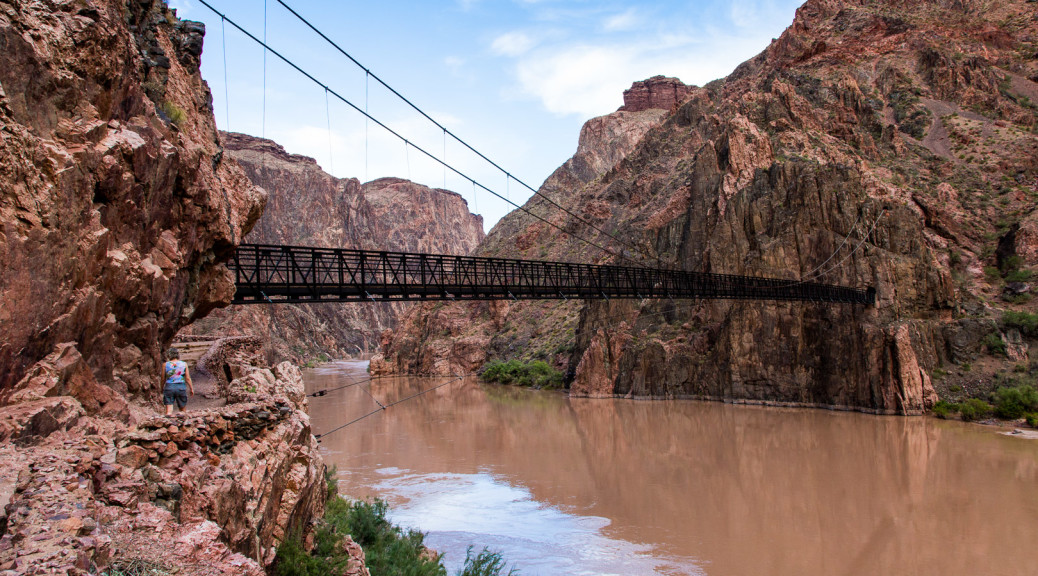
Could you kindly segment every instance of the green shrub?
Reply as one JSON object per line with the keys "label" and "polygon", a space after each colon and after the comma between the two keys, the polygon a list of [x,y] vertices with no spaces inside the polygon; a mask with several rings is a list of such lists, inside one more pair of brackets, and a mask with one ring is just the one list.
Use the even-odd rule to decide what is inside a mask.
{"label": "green shrub", "polygon": [[959,412],[962,420],[968,422],[977,420],[987,415],[991,412],[991,407],[988,403],[976,398],[970,398],[959,405]]}
{"label": "green shrub", "polygon": [[1000,279],[1001,275],[1000,271],[997,267],[991,266],[985,266],[983,269],[985,276],[989,282],[994,282]]}
{"label": "green shrub", "polygon": [[1038,314],[1032,314],[1027,312],[1005,311],[1003,315],[1003,322],[1007,327],[1011,327],[1019,329],[1021,333],[1029,337],[1038,337]]}
{"label": "green shrub", "polygon": [[563,375],[548,364],[542,361],[533,361],[525,364],[515,359],[506,362],[498,361],[492,361],[486,365],[481,375],[482,380],[489,382],[497,382],[503,384],[515,384],[542,389],[555,389],[563,386]]}
{"label": "green shrub", "polygon": [[1017,419],[1022,417],[1027,413],[1038,411],[1038,390],[1028,384],[1024,384],[1014,387],[1000,387],[994,393],[994,407],[995,415],[1004,419]]}
{"label": "green shrub", "polygon": [[996,331],[988,334],[982,339],[982,343],[988,351],[990,353],[988,354],[1006,356],[1006,345],[1004,341]]}
{"label": "green shrub", "polygon": [[1024,416],[1028,425],[1032,427],[1038,428],[1038,413],[1031,413]]}
{"label": "green shrub", "polygon": [[186,119],[186,113],[174,103],[172,101],[166,100],[161,105],[160,110],[171,123],[179,127]]}
{"label": "green shrub", "polygon": [[524,365],[520,362],[514,359],[506,362],[498,361],[492,361],[487,364],[481,376],[485,381],[492,382],[498,382],[504,384],[510,384],[518,380],[523,371]]}
{"label": "green shrub", "polygon": [[514,567],[505,572],[506,567],[505,562],[501,554],[497,552],[493,552],[484,547],[482,551],[476,556],[472,555],[473,546],[469,546],[466,553],[466,558],[463,568],[457,572],[457,576],[512,576],[520,574]]}
{"label": "green shrub", "polygon": [[1004,279],[1008,282],[1026,282],[1030,280],[1033,274],[1031,270],[1015,270],[1008,273]]}
{"label": "green shrub", "polygon": [[938,418],[943,419],[947,419],[949,415],[958,411],[959,407],[957,404],[951,403],[941,400],[935,404],[932,410],[933,414]]}

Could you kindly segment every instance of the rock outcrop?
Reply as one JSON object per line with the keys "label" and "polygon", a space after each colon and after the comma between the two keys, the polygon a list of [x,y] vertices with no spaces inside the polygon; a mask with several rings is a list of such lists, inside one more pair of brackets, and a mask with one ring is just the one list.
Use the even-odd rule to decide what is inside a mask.
{"label": "rock outcrop", "polygon": [[[880,303],[874,308],[813,304],[649,301],[515,304],[498,311],[478,306],[425,307],[385,340],[384,355],[371,365],[380,371],[434,370],[449,363],[469,371],[491,358],[521,357],[547,359],[571,376],[571,394],[702,398],[840,407],[879,412],[917,413],[935,402],[934,370],[978,356],[985,336],[1013,339],[1000,323],[1001,309],[1034,309],[1015,289],[1004,293],[996,267],[1034,266],[1033,235],[1038,177],[1034,70],[1038,27],[1031,4],[1020,0],[985,9],[971,3],[811,0],[801,7],[792,26],[758,56],[738,67],[732,75],[676,98],[632,145],[617,146],[607,133],[604,146],[613,162],[541,190],[580,215],[582,222],[533,198],[526,206],[563,227],[567,235],[517,211],[500,222],[476,252],[486,255],[519,254],[536,259],[661,264],[691,270],[813,280],[878,289]],[[653,91],[643,84],[629,90],[628,98],[651,103]],[[606,253],[578,240],[577,235],[610,248]],[[611,122],[612,115],[590,121],[588,127]],[[566,166],[580,165],[581,150]],[[464,350],[483,350],[462,360]]]}
{"label": "rock outcrop", "polygon": [[147,561],[163,571],[176,567],[184,574],[264,574],[283,538],[291,531],[309,534],[312,522],[322,514],[325,500],[323,469],[306,413],[301,374],[292,364],[284,363],[273,369],[255,369],[249,374],[268,385],[260,394],[218,410],[197,411],[144,420],[135,428],[112,427],[106,420],[89,418],[73,432],[51,431],[37,436],[47,444],[23,448],[8,444],[0,448],[0,461],[14,481],[4,500],[4,532],[0,540],[0,568],[21,574],[94,573],[100,568]]}
{"label": "rock outcrop", "polygon": [[263,208],[264,196],[234,163],[222,162],[209,91],[198,72],[202,25],[178,21],[161,1],[119,2],[112,0],[87,3],[60,1],[0,2],[0,123],[4,132],[0,144],[0,332],[0,390],[13,386],[60,343],[73,342],[99,383],[122,393],[136,394],[155,390],[161,351],[181,326],[228,302],[234,286],[221,262],[251,227]]}
{"label": "rock outcrop", "polygon": [[619,109],[623,111],[636,112],[652,109],[660,109],[672,112],[691,92],[693,87],[686,85],[676,78],[670,78],[662,76],[655,76],[646,80],[633,82],[632,87],[623,92],[624,105]]}
{"label": "rock outcrop", "polygon": [[229,302],[235,286],[222,263],[258,219],[266,197],[222,151],[213,118],[210,92],[198,73],[204,26],[180,21],[161,0],[0,1],[0,401],[0,572],[7,574],[97,574],[103,571],[137,573],[150,566],[180,574],[263,574],[286,531],[308,533],[324,502],[323,468],[305,410],[299,371],[291,367],[237,369],[265,387],[220,409],[164,418],[155,417],[162,352],[182,326]]}
{"label": "rock outcrop", "polygon": [[[481,217],[470,213],[464,199],[454,192],[429,188],[403,179],[385,178],[362,184],[356,179],[338,179],[324,172],[312,158],[290,154],[273,141],[234,133],[221,134],[226,153],[243,167],[251,181],[268,193],[269,199],[264,213],[247,237],[248,242],[457,254],[468,254],[484,237]],[[263,335],[271,358],[305,362],[322,354],[339,358],[376,349],[383,331],[396,326],[397,318],[411,306],[403,303],[364,303],[360,304],[324,304],[320,306],[279,305],[242,307],[218,311],[208,318],[189,327],[183,334],[226,336]]]}

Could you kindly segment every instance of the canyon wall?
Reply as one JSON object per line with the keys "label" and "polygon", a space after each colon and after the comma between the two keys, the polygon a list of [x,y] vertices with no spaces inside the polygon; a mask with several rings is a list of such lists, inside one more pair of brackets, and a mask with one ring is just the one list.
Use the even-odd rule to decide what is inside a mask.
{"label": "canyon wall", "polygon": [[99,382],[125,394],[155,390],[161,352],[181,326],[228,302],[235,288],[227,270],[221,263],[259,217],[265,197],[234,163],[223,162],[212,112],[211,95],[198,70],[204,29],[200,24],[178,21],[161,2],[106,2],[41,1],[0,3],[0,122],[4,132],[0,144],[0,270],[0,389],[11,387],[60,343],[73,342]]}
{"label": "canyon wall", "polygon": [[[236,133],[221,134],[226,153],[243,167],[250,180],[269,195],[265,211],[245,240],[251,243],[318,246],[454,254],[468,254],[484,237],[482,218],[469,212],[467,202],[455,192],[430,188],[403,179],[383,178],[362,185],[356,178],[338,179],[324,172],[312,158],[287,153],[281,146],[272,141]],[[316,305],[283,304],[240,306],[217,311],[181,332],[185,335],[211,335],[215,337],[261,335],[271,360],[289,359],[301,363],[323,354],[334,359],[376,349],[383,331],[396,326],[397,318],[410,307],[409,303],[328,303]]]}
{"label": "canyon wall", "polygon": [[[423,307],[384,341],[383,354],[372,362],[374,371],[472,371],[493,358],[543,358],[569,374],[572,395],[686,397],[844,407],[877,412],[917,413],[936,401],[933,375],[938,367],[967,366],[982,353],[984,337],[1021,340],[1000,322],[1002,310],[1030,310],[1029,285],[1004,281],[1008,262],[1024,270],[1038,263],[1033,232],[1038,221],[1038,141],[1036,122],[1038,25],[1032,5],[1023,0],[993,5],[974,3],[811,0],[799,9],[794,23],[763,52],[720,81],[679,91],[669,79],[657,78],[633,85],[620,112],[587,122],[577,154],[540,191],[581,216],[579,221],[534,196],[525,207],[559,225],[566,234],[518,211],[501,220],[476,253],[574,261],[658,264],[694,271],[755,275],[877,288],[880,299],[875,307],[757,302],[612,301]],[[629,110],[655,106],[659,117],[635,137],[610,128]],[[609,248],[607,253],[578,240],[577,235]],[[587,154],[600,154],[600,164],[585,162]]]}
{"label": "canyon wall", "polygon": [[164,2],[148,0],[0,0],[0,572],[19,574],[82,574],[148,568],[181,574],[264,574],[285,534],[296,529],[307,536],[324,506],[323,466],[311,431],[299,371],[289,364],[260,369],[254,356],[233,364],[252,392],[232,399],[193,397],[187,414],[157,418],[161,353],[181,328],[230,301],[235,285],[223,262],[258,220],[267,196],[222,149],[213,118],[210,91],[198,72],[205,26],[179,20]]}

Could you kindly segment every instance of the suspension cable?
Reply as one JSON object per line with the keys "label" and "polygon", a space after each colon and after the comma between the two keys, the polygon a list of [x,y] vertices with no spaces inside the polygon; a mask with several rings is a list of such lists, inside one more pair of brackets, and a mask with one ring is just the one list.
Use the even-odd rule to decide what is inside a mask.
{"label": "suspension cable", "polygon": [[[562,234],[581,241],[617,258],[640,265],[639,263],[622,252],[618,252],[592,240],[568,231],[559,225],[504,197],[453,166],[447,164],[425,149],[413,143],[409,143],[416,150],[435,162],[444,166],[445,171],[449,170],[478,187],[547,225],[560,231]],[[267,45],[261,40],[240,26],[236,22],[217,10],[205,0],[199,0],[200,3],[225,20],[256,43],[260,44],[272,54],[304,76],[350,107],[357,112],[363,115],[376,125],[385,130],[398,139],[409,142],[405,137],[377,119],[364,112],[361,108],[338,93],[280,53]]]}
{"label": "suspension cable", "polygon": [[[829,268],[817,274],[817,277],[821,277],[838,268],[856,253],[859,249],[869,238],[875,230],[880,220],[886,214],[886,208],[883,208],[880,213],[876,218],[870,230],[863,236],[861,240],[847,256]],[[802,282],[810,279],[803,279]]]}
{"label": "suspension cable", "polygon": [[268,27],[267,8],[267,0],[264,0],[263,13],[264,22],[263,31],[263,43],[264,47],[263,56],[263,82],[262,105],[261,136],[265,138],[266,103],[267,89],[266,91],[267,75],[267,52],[266,48],[267,42],[267,31]]}
{"label": "suspension cable", "polygon": [[[399,92],[393,88],[356,59],[304,17],[297,12],[283,0],[277,0],[284,8],[339,52],[394,95],[434,125],[443,130],[445,138],[448,135],[467,149],[492,166],[527,189],[535,195],[541,197],[553,206],[585,225],[608,237],[618,244],[633,251],[650,261],[660,262],[660,258],[646,253],[639,248],[621,239],[615,235],[590,222],[515,176],[452,132]],[[633,262],[631,258],[624,258]],[[446,168],[444,178],[446,181]]]}
{"label": "suspension cable", "polygon": [[223,58],[225,97],[225,114],[226,130],[230,132],[229,113],[229,96],[228,75],[227,58],[226,41],[225,18],[221,17],[221,34]]}

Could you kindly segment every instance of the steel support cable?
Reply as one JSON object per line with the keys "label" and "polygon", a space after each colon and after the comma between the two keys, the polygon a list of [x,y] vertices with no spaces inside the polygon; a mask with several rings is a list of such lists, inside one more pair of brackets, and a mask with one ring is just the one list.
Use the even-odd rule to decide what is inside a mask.
{"label": "steel support cable", "polygon": [[877,217],[869,231],[864,236],[861,240],[848,255],[831,267],[819,273],[816,277],[821,277],[838,268],[858,251],[861,246],[865,243],[875,230],[880,219],[885,215],[886,209],[884,208]]}
{"label": "steel support cable", "polygon": [[217,10],[205,0],[199,0],[199,2],[249,38],[263,47],[291,67],[366,118],[435,162],[473,184],[514,207],[568,236],[574,238],[599,249],[606,253],[640,265],[637,261],[591,240],[567,231],[562,227],[497,193],[451,165],[447,164],[425,149],[415,144],[388,126],[372,116],[284,56],[279,52],[271,48],[262,41],[222,13]]}
{"label": "steel support cable", "polygon": [[805,275],[801,275],[801,281],[803,281],[810,278],[836,256],[846,243],[857,227],[864,215],[864,210],[858,216],[856,221],[840,244],[827,259]]}
{"label": "steel support cable", "polygon": [[[429,115],[367,68],[310,22],[289,6],[282,0],[276,0],[289,12],[338,51],[394,95],[437,127],[443,130],[444,136],[449,136],[483,160],[536,195],[546,200],[557,209],[561,210],[581,223],[605,235],[622,246],[626,247],[641,255],[651,261],[660,261],[659,256],[653,257],[635,246],[624,241],[583,218],[518,178],[463,140]],[[507,203],[513,204],[506,198]]]}
{"label": "steel support cable", "polygon": [[[365,391],[380,407],[335,428],[324,433],[315,436],[319,443],[323,437],[343,429],[353,424],[361,421],[373,415],[386,410],[391,407],[421,396],[455,382],[459,381],[473,374],[457,375],[452,379],[385,405],[378,401],[371,393],[366,390]],[[456,344],[457,336],[453,336],[454,344]],[[361,387],[362,391],[365,388]]]}
{"label": "steel support cable", "polygon": [[315,435],[315,438],[319,441],[323,438],[331,434],[363,420],[371,416],[379,413],[391,407],[433,391],[440,388],[457,381],[461,380],[466,376],[457,376],[448,381],[386,405],[384,407],[374,410],[321,434]]}
{"label": "steel support cable", "polygon": [[225,120],[226,124],[225,129],[230,132],[229,115],[229,94],[228,77],[227,56],[226,43],[225,18],[221,17],[221,30],[222,52],[224,72],[225,92]]}
{"label": "steel support cable", "polygon": [[360,389],[365,392],[365,394],[369,396],[380,408],[384,410],[387,407],[375,397],[370,390],[367,389],[360,385]]}
{"label": "steel support cable", "polygon": [[267,60],[267,53],[266,49],[267,41],[267,30],[268,26],[267,11],[267,0],[264,0],[263,13],[264,22],[263,33],[263,44],[264,48],[263,55],[263,83],[262,106],[261,136],[265,138],[266,100]]}
{"label": "steel support cable", "polygon": [[810,272],[806,276],[802,276],[799,280],[790,282],[790,283],[773,287],[777,289],[794,286],[806,283],[816,278],[820,278],[839,267],[856,252],[869,237],[875,229],[879,221],[887,211],[884,207],[877,216],[868,232],[864,235],[862,239],[847,256],[832,266],[825,270],[818,272],[822,267],[838,254],[864,215],[864,213],[860,214],[858,220],[838,248],[825,261]]}

